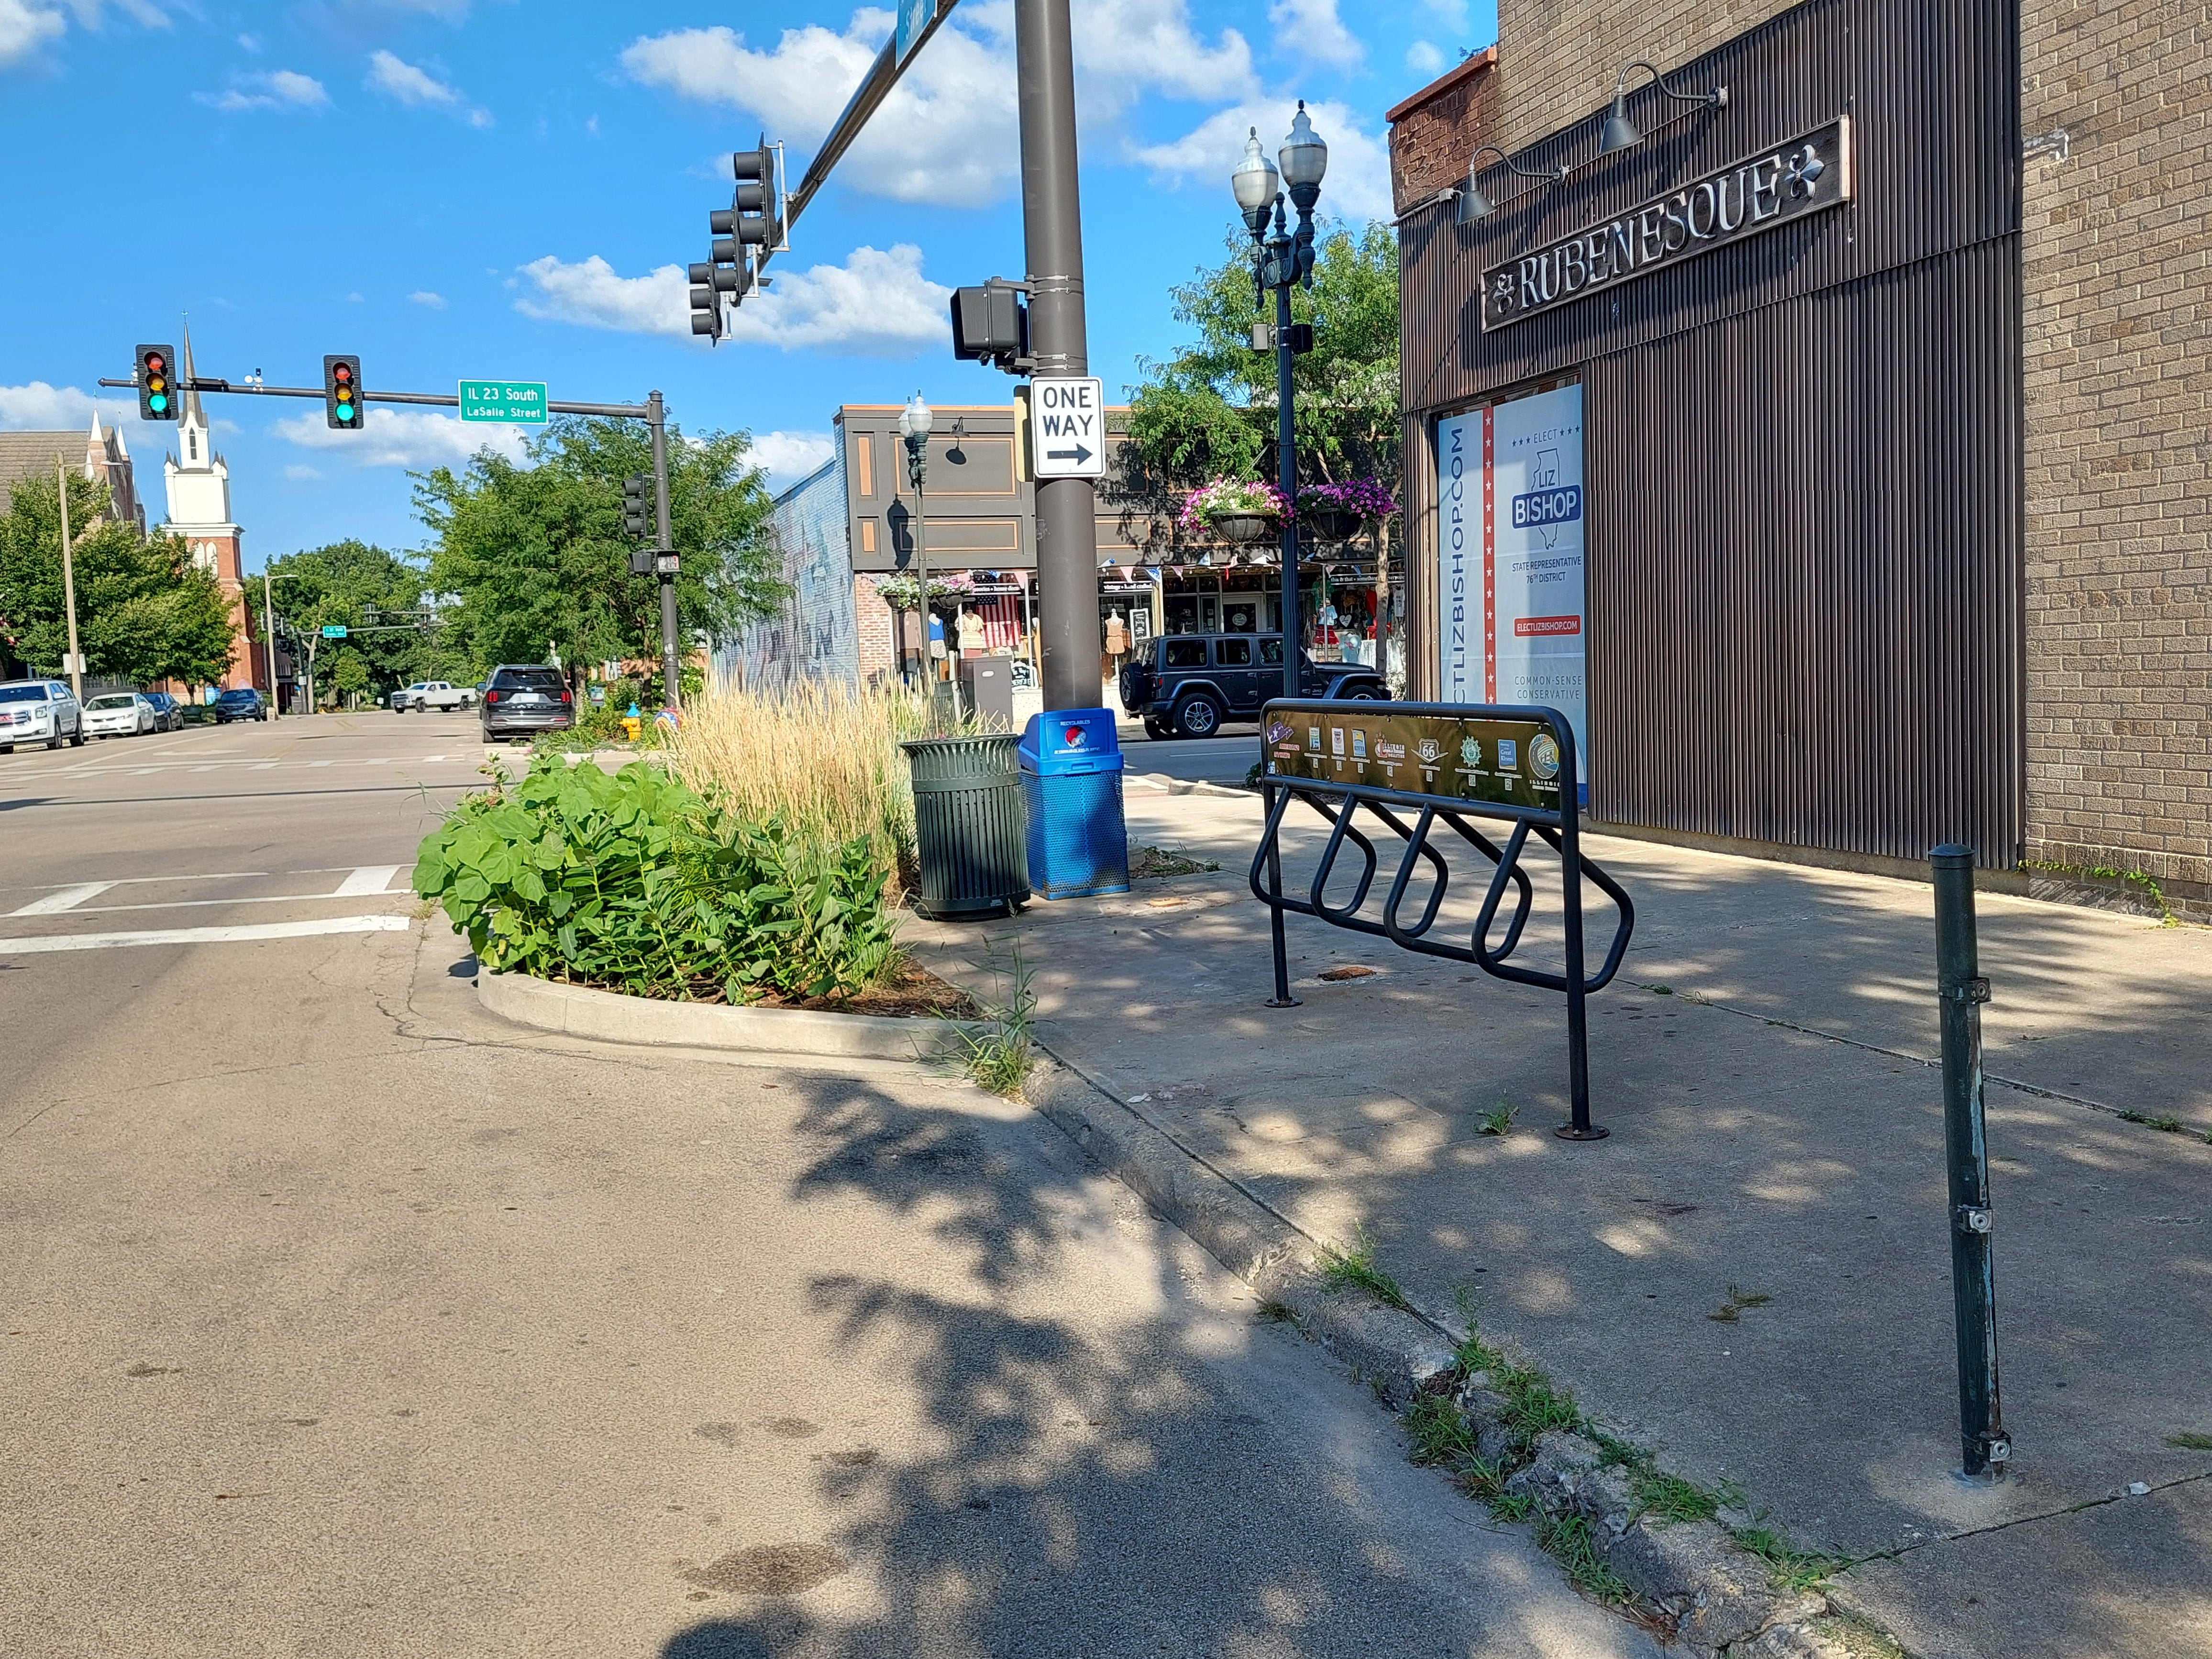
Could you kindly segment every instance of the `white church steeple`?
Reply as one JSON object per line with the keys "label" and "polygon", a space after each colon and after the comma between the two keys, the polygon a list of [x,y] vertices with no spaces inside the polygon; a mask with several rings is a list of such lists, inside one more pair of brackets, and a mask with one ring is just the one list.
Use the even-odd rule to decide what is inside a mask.
{"label": "white church steeple", "polygon": [[165,462],[170,529],[192,541],[197,555],[204,537],[228,538],[234,544],[238,532],[231,520],[227,465],[213,448],[207,417],[193,385],[194,364],[188,324],[185,329],[181,374],[185,392],[179,415],[179,453]]}

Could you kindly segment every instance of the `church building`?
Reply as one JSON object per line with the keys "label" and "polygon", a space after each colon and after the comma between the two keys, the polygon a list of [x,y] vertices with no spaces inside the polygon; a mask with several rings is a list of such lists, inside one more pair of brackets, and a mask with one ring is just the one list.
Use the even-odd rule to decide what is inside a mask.
{"label": "church building", "polygon": [[231,665],[221,682],[223,690],[252,686],[269,696],[268,667],[255,628],[252,607],[246,598],[240,526],[232,520],[227,464],[213,447],[208,423],[198,392],[191,389],[195,372],[188,326],[182,350],[182,378],[185,389],[179,423],[179,453],[167,456],[163,465],[168,505],[167,531],[185,540],[194,562],[216,576],[233,619],[234,645]]}

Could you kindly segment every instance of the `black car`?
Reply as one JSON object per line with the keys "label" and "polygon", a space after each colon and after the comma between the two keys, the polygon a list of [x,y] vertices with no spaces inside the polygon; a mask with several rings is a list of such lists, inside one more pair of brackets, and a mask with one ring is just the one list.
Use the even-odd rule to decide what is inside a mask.
{"label": "black car", "polygon": [[501,665],[484,682],[479,710],[482,730],[486,740],[568,729],[574,725],[573,694],[561,669],[549,665]]}
{"label": "black car", "polygon": [[[1279,635],[1168,635],[1154,638],[1127,660],[1121,671],[1118,690],[1125,708],[1141,720],[1152,738],[1217,736],[1224,720],[1256,720],[1266,702],[1284,693],[1283,641]],[[1304,696],[1368,701],[1389,700],[1390,693],[1376,670],[1357,663],[1317,663],[1300,653],[1300,676]]]}
{"label": "black car", "polygon": [[216,720],[218,725],[248,720],[264,721],[269,718],[267,707],[256,689],[246,687],[227,690],[220,694],[214,705]]}
{"label": "black car", "polygon": [[155,732],[160,732],[182,730],[184,723],[183,709],[174,696],[166,692],[154,691],[143,694],[155,711]]}

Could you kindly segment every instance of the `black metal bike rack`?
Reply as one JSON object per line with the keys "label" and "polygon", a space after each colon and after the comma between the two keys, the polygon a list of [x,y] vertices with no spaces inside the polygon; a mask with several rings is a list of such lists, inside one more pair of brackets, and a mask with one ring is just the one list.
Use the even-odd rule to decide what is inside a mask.
{"label": "black metal bike rack", "polygon": [[[1408,951],[1472,964],[1496,978],[1564,993],[1568,1004],[1571,1115],[1556,1132],[1566,1139],[1602,1139],[1609,1131],[1589,1121],[1585,1000],[1613,979],[1633,933],[1634,908],[1626,891],[1579,849],[1577,757],[1571,723],[1559,711],[1538,706],[1373,703],[1285,699],[1269,702],[1262,713],[1265,830],[1249,875],[1251,891],[1270,908],[1276,1008],[1299,1006],[1290,992],[1284,916],[1292,911],[1341,928],[1380,936]],[[1557,973],[1512,963],[1531,912],[1534,890],[1521,861],[1532,832],[1558,854],[1562,886],[1564,971]],[[1431,837],[1439,821],[1492,864],[1488,888],[1467,945],[1430,937],[1449,887],[1450,866]],[[1291,800],[1301,799],[1333,826],[1306,897],[1291,896],[1283,888],[1279,834]],[[1597,973],[1587,975],[1582,896],[1586,879],[1617,908],[1619,922]],[[1406,849],[1376,915],[1362,915],[1381,865],[1376,845],[1354,821],[1363,810],[1401,839]],[[1326,890],[1346,842],[1358,848],[1364,863],[1348,902],[1330,903]],[[1418,866],[1426,862],[1434,884],[1418,915],[1407,921],[1400,915]],[[1493,946],[1489,939],[1510,886],[1515,900],[1502,939]],[[1473,825],[1478,818],[1511,823],[1502,847]]]}

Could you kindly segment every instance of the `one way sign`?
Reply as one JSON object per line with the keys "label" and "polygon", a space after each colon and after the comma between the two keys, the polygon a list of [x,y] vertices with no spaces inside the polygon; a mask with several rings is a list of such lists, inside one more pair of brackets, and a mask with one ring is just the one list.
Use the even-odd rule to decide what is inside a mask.
{"label": "one way sign", "polygon": [[1103,381],[1097,378],[1036,378],[1030,387],[1030,453],[1037,478],[1103,477],[1106,469]]}

